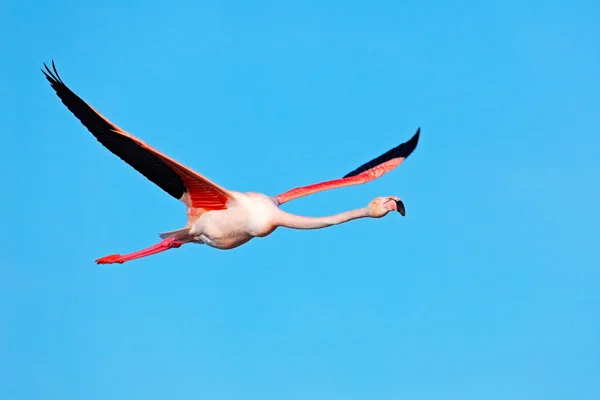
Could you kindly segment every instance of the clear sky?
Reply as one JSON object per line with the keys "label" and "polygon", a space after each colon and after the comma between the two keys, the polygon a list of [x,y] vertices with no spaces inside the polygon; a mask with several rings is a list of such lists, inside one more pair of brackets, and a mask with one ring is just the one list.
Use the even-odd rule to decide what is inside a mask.
{"label": "clear sky", "polygon": [[[600,399],[600,264],[599,260],[600,146],[600,3],[593,1],[409,1],[73,1],[4,0],[0,6],[1,98],[2,227],[0,237],[0,399],[147,399],[462,399]],[[293,187],[339,177],[423,129],[418,149],[397,170],[370,184],[327,192],[287,204],[285,210],[314,217],[361,207],[377,196],[398,195],[405,201],[407,216],[392,215],[316,231],[281,230],[230,252],[192,245],[122,265],[98,266],[92,261],[101,256],[137,250],[157,242],[157,232],[179,228],[185,223],[184,207],[101,146],[58,100],[38,68],[54,59],[65,83],[116,124],[227,188],[275,195]]]}

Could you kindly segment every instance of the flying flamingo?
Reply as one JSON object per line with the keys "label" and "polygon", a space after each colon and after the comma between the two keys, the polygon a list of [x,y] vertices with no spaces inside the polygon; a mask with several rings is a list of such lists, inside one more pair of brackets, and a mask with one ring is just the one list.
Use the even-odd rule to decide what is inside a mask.
{"label": "flying flamingo", "polygon": [[115,254],[96,259],[97,264],[121,263],[151,255],[189,243],[205,244],[218,249],[231,249],[244,244],[255,237],[264,237],[270,234],[278,227],[301,229],[317,229],[340,224],[359,218],[380,218],[392,211],[397,211],[404,217],[405,209],[403,202],[396,196],[377,197],[365,207],[323,217],[308,217],[291,214],[279,209],[280,205],[289,201],[325,190],[360,184],[373,180],[394,169],[413,152],[419,140],[420,128],[410,140],[397,146],[354,170],[342,178],[292,189],[274,197],[252,192],[242,193],[226,189],[165,155],[113,124],[68,88],[61,79],[52,60],[52,70],[44,63],[43,73],[62,102],[98,140],[104,146],[170,195],[184,203],[187,208],[187,223],[184,228],[159,234],[162,241],[145,249],[125,255]]}

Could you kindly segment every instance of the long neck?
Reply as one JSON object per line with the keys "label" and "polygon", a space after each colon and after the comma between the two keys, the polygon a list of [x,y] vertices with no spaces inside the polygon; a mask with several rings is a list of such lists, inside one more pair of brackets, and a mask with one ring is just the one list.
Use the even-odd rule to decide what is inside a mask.
{"label": "long neck", "polygon": [[359,218],[367,217],[367,209],[364,208],[357,209],[348,211],[334,215],[321,217],[308,217],[291,214],[283,211],[277,215],[277,225],[290,228],[299,229],[318,229],[347,222]]}

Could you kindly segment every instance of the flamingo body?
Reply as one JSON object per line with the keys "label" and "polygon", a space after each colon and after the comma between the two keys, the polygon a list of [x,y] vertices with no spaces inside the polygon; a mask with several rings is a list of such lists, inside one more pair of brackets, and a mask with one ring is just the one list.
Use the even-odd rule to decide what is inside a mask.
{"label": "flamingo body", "polygon": [[399,145],[348,173],[343,178],[295,188],[274,197],[254,192],[243,193],[227,189],[160,152],[112,123],[79,97],[63,83],[52,61],[52,70],[45,65],[44,75],[63,103],[97,139],[105,147],[167,193],[185,204],[187,209],[187,225],[183,228],[160,234],[162,241],[145,249],[125,255],[115,254],[95,260],[98,264],[120,263],[154,254],[189,243],[206,244],[214,248],[226,250],[238,247],[257,237],[266,237],[279,227],[298,229],[318,229],[347,222],[359,218],[380,218],[394,210],[405,216],[404,203],[396,196],[377,197],[365,207],[323,217],[306,217],[288,213],[279,208],[283,203],[325,190],[366,183],[396,168],[413,152],[418,143],[420,130],[408,141]]}
{"label": "flamingo body", "polygon": [[276,222],[282,213],[275,200],[263,194],[250,192],[246,193],[230,192],[233,198],[227,204],[227,209],[208,212],[201,215],[193,224],[190,229],[190,233],[196,239],[212,247],[220,249],[231,249],[246,243],[255,237],[265,237],[274,231],[277,227]]}

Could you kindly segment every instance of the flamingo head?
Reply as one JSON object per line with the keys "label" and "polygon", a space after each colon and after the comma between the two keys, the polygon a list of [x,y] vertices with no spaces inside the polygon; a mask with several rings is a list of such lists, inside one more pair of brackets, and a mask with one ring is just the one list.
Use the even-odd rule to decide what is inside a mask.
{"label": "flamingo head", "polygon": [[378,197],[370,202],[367,207],[367,213],[369,217],[376,218],[380,218],[386,215],[391,211],[395,211],[399,212],[403,216],[405,216],[405,208],[403,203],[398,197],[394,196],[389,196],[385,197]]}

